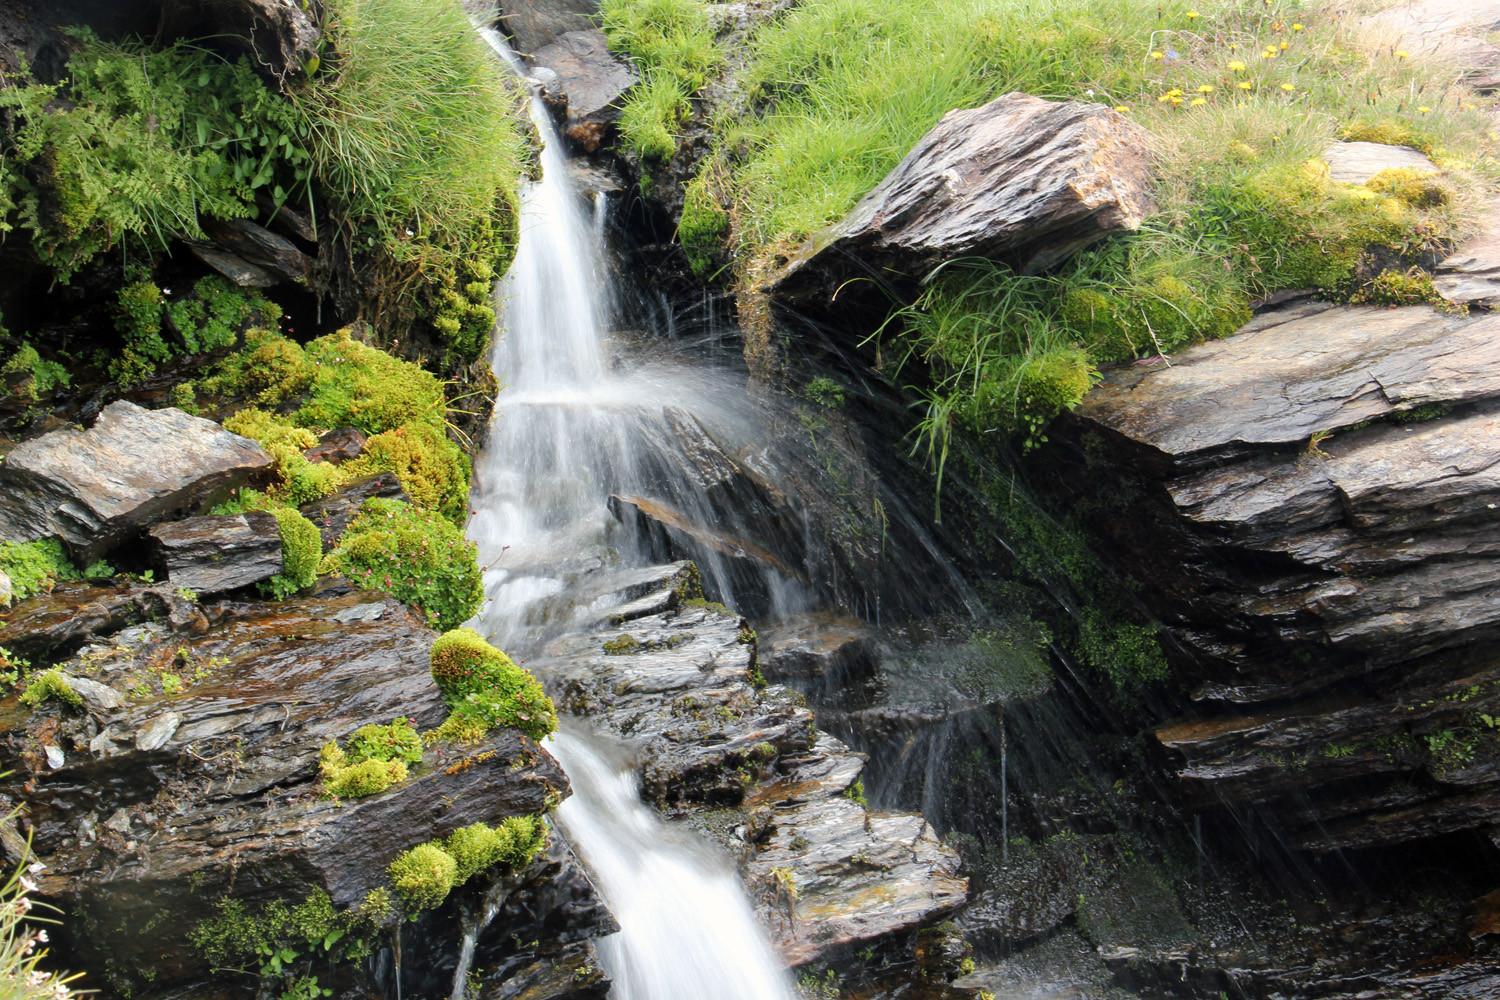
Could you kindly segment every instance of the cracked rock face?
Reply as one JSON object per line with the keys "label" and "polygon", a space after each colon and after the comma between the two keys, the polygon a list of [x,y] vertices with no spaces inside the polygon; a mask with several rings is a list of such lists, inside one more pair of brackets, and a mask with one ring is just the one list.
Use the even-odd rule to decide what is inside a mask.
{"label": "cracked rock face", "polygon": [[1500,316],[1457,317],[1424,306],[1387,309],[1308,304],[1262,315],[1230,339],[1185,351],[1170,362],[1122,367],[1110,373],[1061,428],[1084,462],[1060,461],[1059,487],[1074,492],[1108,481],[1117,496],[1093,521],[1179,644],[1178,680],[1207,711],[1164,724],[1155,734],[1184,795],[1198,806],[1255,801],[1284,828],[1290,842],[1312,851],[1387,845],[1466,829],[1495,835],[1500,804],[1500,730],[1490,723],[1500,712],[1500,559]]}

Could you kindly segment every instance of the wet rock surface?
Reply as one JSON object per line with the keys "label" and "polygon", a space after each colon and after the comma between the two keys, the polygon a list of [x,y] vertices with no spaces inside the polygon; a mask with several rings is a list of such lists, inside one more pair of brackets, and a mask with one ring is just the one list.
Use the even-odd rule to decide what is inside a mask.
{"label": "wet rock surface", "polygon": [[193,509],[271,465],[271,457],[256,443],[223,430],[219,425],[172,408],[150,411],[121,400],[106,407],[90,430],[57,430],[11,449],[0,466],[0,540],[25,541],[55,535],[65,540],[79,562],[87,564],[148,525],[181,511]]}
{"label": "wet rock surface", "polygon": [[153,527],[149,534],[156,548],[156,559],[173,585],[208,594],[250,585],[280,573],[283,567],[280,530],[275,516],[263,511],[251,511],[238,514],[187,518]]}
{"label": "wet rock surface", "polygon": [[406,501],[410,499],[394,473],[382,473],[352,483],[326,499],[303,505],[298,511],[319,529],[324,551],[332,549],[367,500],[381,498]]}
{"label": "wet rock surface", "polygon": [[917,281],[943,261],[978,255],[1004,260],[1023,273],[1037,273],[1064,260],[1086,245],[1113,233],[1136,228],[1151,209],[1149,145],[1138,128],[1102,105],[1051,101],[1013,92],[976,109],[951,111],[841,222],[809,239],[767,283],[767,293],[778,299],[826,298],[851,277],[870,277],[882,284]]}
{"label": "wet rock surface", "polygon": [[[705,821],[739,856],[741,874],[756,897],[780,952],[792,966],[802,966],[910,932],[939,920],[963,902],[968,884],[958,873],[958,859],[919,816],[872,812],[850,795],[864,765],[863,757],[814,727],[811,713],[794,691],[755,687],[755,638],[734,611],[679,600],[670,610],[609,625],[610,609],[600,609],[600,625],[585,633],[557,638],[531,661],[556,686],[560,708],[586,717],[595,732],[626,741],[635,748],[644,797],[669,814]],[[658,572],[664,583],[680,570],[668,566]]]}
{"label": "wet rock surface", "polygon": [[[385,867],[400,851],[470,823],[541,812],[569,790],[565,775],[544,750],[512,730],[495,730],[478,746],[431,748],[410,777],[377,796],[341,801],[320,798],[316,763],[324,741],[347,738],[359,726],[406,717],[421,730],[441,723],[447,709],[428,672],[428,650],[435,636],[406,606],[376,593],[275,603],[209,605],[192,628],[154,621],[119,629],[106,627],[61,668],[78,681],[82,713],[49,702],[32,712],[12,698],[0,704],[5,793],[28,805],[23,826],[46,870],[38,876],[41,892],[67,913],[59,944],[75,967],[105,970],[115,990],[173,983],[199,991],[214,981],[205,958],[187,939],[190,931],[217,913],[215,901],[230,897],[255,905],[326,891],[338,907],[354,905],[385,882]],[[591,913],[591,890],[574,875],[572,890],[560,883],[549,904]],[[535,861],[531,879],[551,886],[564,865],[556,858]],[[520,893],[528,883],[525,872],[509,889]]]}
{"label": "wet rock surface", "polygon": [[40,663],[63,657],[96,635],[106,635],[149,620],[160,620],[187,631],[205,629],[208,625],[197,604],[177,594],[175,584],[143,585],[124,583],[103,586],[86,583],[70,583],[57,586],[49,593],[38,595],[16,605],[7,617],[4,632],[5,646],[15,654]]}
{"label": "wet rock surface", "polygon": [[1093,519],[1178,645],[1178,681],[1200,708],[1157,729],[1155,737],[1185,799],[1198,809],[1252,802],[1266,810],[1292,845],[1315,852],[1374,847],[1492,828],[1500,788],[1500,662],[1493,649],[1500,622],[1500,572],[1493,554],[1500,537],[1500,316],[1453,317],[1425,307],[1392,309],[1337,308],[1311,302],[1262,315],[1231,339],[1183,352],[1167,364],[1134,365],[1111,372],[1063,426],[1072,454],[1057,485],[1088,494],[1088,481],[1113,480],[1113,493]]}
{"label": "wet rock surface", "polygon": [[560,106],[565,119],[563,129],[587,154],[597,151],[608,126],[618,119],[623,96],[637,81],[637,75],[629,65],[609,51],[607,40],[601,30],[592,29],[567,31],[531,54],[532,63],[554,74],[545,80],[544,93],[549,102]]}

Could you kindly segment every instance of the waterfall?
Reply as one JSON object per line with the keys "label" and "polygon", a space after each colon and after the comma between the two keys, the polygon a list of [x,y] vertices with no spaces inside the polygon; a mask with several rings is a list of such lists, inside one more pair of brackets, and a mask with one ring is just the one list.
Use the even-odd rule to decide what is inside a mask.
{"label": "waterfall", "polygon": [[[487,599],[480,624],[496,641],[514,650],[535,641],[541,628],[567,619],[570,582],[616,557],[606,500],[611,492],[641,488],[689,509],[701,501],[680,456],[668,409],[717,417],[716,432],[731,440],[735,426],[753,427],[753,408],[707,373],[680,362],[640,362],[626,372],[611,372],[606,331],[608,280],[600,261],[601,220],[570,184],[563,149],[539,97],[532,93],[532,115],[543,142],[541,179],[523,191],[519,252],[498,293],[500,317],[492,363],[502,387],[488,443],[479,458],[468,533],[479,546]],[[623,929],[600,944],[601,962],[616,984],[612,995],[627,1000],[791,1000],[795,993],[729,866],[676,834],[641,802],[634,782],[580,738],[561,734],[551,743],[575,790],[559,811],[559,820]],[[488,42],[520,73],[519,63],[497,33],[481,28]],[[483,915],[465,927],[464,959],[472,955],[473,939],[486,921]]]}

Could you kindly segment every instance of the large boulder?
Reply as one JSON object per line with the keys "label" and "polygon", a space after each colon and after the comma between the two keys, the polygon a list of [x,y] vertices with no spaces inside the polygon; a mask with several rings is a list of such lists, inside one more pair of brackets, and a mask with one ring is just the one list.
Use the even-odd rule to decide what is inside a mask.
{"label": "large boulder", "polygon": [[1201,807],[1237,802],[1260,802],[1291,843],[1315,851],[1375,846],[1464,830],[1495,831],[1500,792],[1500,740],[1487,720],[1500,717],[1500,561],[1500,316],[1459,317],[1423,306],[1394,309],[1338,307],[1313,303],[1264,314],[1228,340],[1192,348],[1171,360],[1116,368],[1058,428],[1058,495],[1073,503],[1092,490],[1102,499],[1092,519],[1174,638],[1180,680],[1204,709],[1160,726],[1155,736],[1187,799]]}
{"label": "large boulder", "polygon": [[108,405],[90,430],[63,429],[23,443],[5,456],[0,468],[0,540],[27,541],[50,536],[61,537],[81,563],[88,563],[150,524],[196,507],[271,465],[271,456],[255,442],[223,430],[219,425],[173,408],[150,411],[123,400]]}
{"label": "large boulder", "polygon": [[1149,139],[1140,128],[1101,104],[1052,101],[1012,92],[976,109],[951,111],[844,220],[810,238],[765,285],[773,298],[829,297],[850,278],[869,277],[882,284],[917,281],[942,262],[960,257],[991,257],[1028,274],[1050,268],[1101,237],[1136,228],[1152,208]]}
{"label": "large boulder", "polygon": [[584,31],[595,28],[594,16],[599,11],[599,0],[500,0],[501,24],[514,40],[516,48],[521,52],[532,53],[550,44],[567,32]]}

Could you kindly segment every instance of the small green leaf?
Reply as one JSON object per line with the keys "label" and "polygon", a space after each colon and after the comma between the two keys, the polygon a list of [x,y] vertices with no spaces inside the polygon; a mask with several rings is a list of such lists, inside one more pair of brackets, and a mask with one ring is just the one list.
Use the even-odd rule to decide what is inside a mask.
{"label": "small green leaf", "polygon": [[204,87],[209,83],[211,76],[210,71],[206,68],[200,72],[198,79],[198,87]]}

